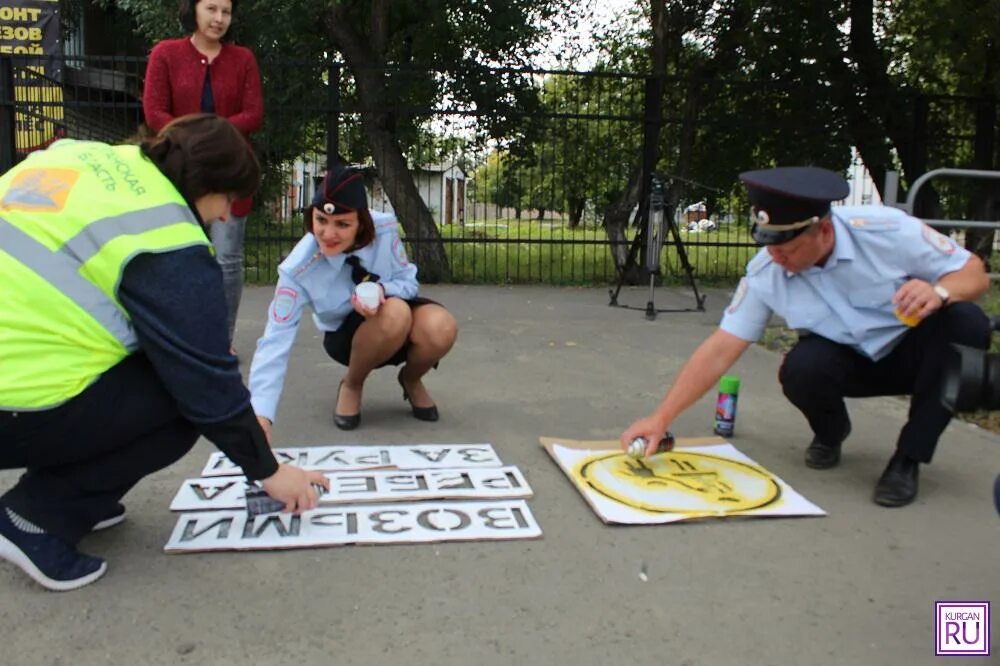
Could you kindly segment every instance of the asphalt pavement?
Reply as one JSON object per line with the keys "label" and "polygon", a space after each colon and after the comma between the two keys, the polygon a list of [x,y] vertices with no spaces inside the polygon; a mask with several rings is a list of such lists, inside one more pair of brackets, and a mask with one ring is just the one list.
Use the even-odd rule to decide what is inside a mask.
{"label": "asphalt pavement", "polygon": [[[811,437],[805,421],[784,399],[776,378],[780,355],[754,345],[733,369],[742,379],[733,444],[829,513],[819,518],[714,520],[649,527],[608,526],[601,522],[538,443],[538,438],[611,439],[657,403],[669,381],[701,340],[713,330],[728,299],[726,290],[709,290],[708,312],[670,312],[648,322],[641,311],[609,307],[607,289],[447,286],[422,290],[452,309],[460,324],[458,345],[426,382],[443,416],[437,424],[413,420],[391,370],[378,371],[365,386],[362,426],[349,434],[335,429],[330,418],[341,369],[322,352],[321,338],[309,321],[300,330],[275,428],[276,446],[491,442],[504,462],[520,467],[535,491],[529,505],[544,533],[540,540],[345,547],[268,552],[167,555],[161,551],[176,520],[166,508],[183,479],[197,476],[213,448],[203,440],[186,459],[140,483],[125,499],[129,514],[123,525],[85,538],[80,549],[109,559],[109,572],[94,585],[70,593],[48,593],[8,563],[0,562],[0,662],[13,665],[168,664],[622,664],[826,664],[847,665],[940,663],[935,656],[935,600],[1000,600],[1000,522],[992,500],[992,481],[1000,471],[1000,437],[956,420],[944,434],[933,465],[922,469],[920,497],[909,507],[889,510],[872,504],[871,493],[906,418],[907,402],[894,397],[849,401],[854,428],[838,468],[822,471],[805,468],[802,454]],[[236,342],[247,369],[272,290],[253,286],[244,292]],[[671,428],[681,437],[711,435],[714,393],[690,408]],[[694,304],[690,289],[666,287],[655,292],[658,308],[685,308]],[[625,289],[621,302],[644,307],[648,290]],[[961,659],[962,664],[997,663],[999,623],[993,621],[993,659]],[[0,472],[0,491],[13,483],[18,472]]]}

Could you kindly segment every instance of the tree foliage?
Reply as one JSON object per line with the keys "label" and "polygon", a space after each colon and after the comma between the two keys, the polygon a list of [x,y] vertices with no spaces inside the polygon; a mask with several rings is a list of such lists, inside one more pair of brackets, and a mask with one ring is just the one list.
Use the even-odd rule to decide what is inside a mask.
{"label": "tree foliage", "polygon": [[[882,5],[885,30],[884,48],[893,55],[892,76],[900,87],[919,90],[925,95],[963,96],[970,99],[950,105],[924,103],[928,111],[926,120],[928,131],[951,137],[972,137],[971,141],[936,142],[911,150],[916,167],[961,166],[983,170],[1000,169],[1000,151],[997,140],[998,122],[997,100],[1000,93],[1000,0],[969,1],[912,0],[906,3]],[[934,207],[928,211],[936,216],[962,217],[979,220],[1000,219],[1000,202],[995,181],[976,181],[969,183],[949,183],[932,191]],[[993,230],[969,229],[966,234],[966,245],[988,262],[992,250]],[[912,171],[907,174],[911,181],[919,174]]]}
{"label": "tree foliage", "polygon": [[542,85],[538,113],[524,120],[523,130],[517,139],[497,148],[474,174],[479,199],[517,210],[534,209],[541,216],[546,210],[567,214],[571,228],[580,224],[585,208],[601,210],[618,196],[641,140],[641,134],[636,132],[642,100],[642,79],[607,73],[572,74],[547,74]]}
{"label": "tree foliage", "polygon": [[[902,170],[904,185],[934,166],[963,166],[990,170],[998,167],[996,141],[1000,3],[934,0],[893,3],[886,0],[823,0],[812,3],[789,3],[776,0],[721,0],[717,2],[683,2],[679,0],[637,1],[631,16],[598,34],[602,49],[616,67],[667,78],[662,97],[664,117],[655,168],[739,196],[735,175],[742,169],[787,164],[815,164],[839,170],[848,166],[851,146],[857,146],[879,188],[888,169]],[[932,201],[927,214],[946,209],[956,218],[962,209],[995,216],[996,203],[981,187]],[[622,198],[616,214],[607,220],[609,235],[623,223],[622,211],[635,204],[636,183],[632,183]],[[682,186],[671,190],[672,197],[683,200],[687,194]],[[953,96],[973,96],[975,100],[957,99]],[[933,95],[952,95],[945,101]]]}

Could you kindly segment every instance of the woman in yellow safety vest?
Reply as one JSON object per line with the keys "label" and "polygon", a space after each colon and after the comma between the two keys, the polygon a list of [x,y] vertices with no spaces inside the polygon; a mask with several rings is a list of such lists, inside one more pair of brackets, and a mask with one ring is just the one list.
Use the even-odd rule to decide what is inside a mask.
{"label": "woman in yellow safety vest", "polygon": [[78,552],[77,543],[86,533],[122,522],[126,511],[120,499],[142,478],[179,460],[203,434],[290,511],[299,512],[316,506],[315,484],[327,486],[324,475],[277,463],[254,414],[235,359],[230,353],[221,274],[204,229],[204,221],[226,220],[232,201],[255,192],[260,168],[247,140],[226,120],[208,113],[179,118],[139,146],[64,140],[32,155],[0,177],[0,278],[5,302],[0,311],[0,469],[27,469],[19,481],[0,498],[0,554],[50,590],[68,590],[88,584],[105,573],[105,560]]}

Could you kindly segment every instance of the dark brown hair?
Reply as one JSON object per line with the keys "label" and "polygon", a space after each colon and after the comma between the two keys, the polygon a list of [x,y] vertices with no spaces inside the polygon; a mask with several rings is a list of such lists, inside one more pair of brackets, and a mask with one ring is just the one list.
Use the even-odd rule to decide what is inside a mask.
{"label": "dark brown hair", "polygon": [[[375,231],[374,222],[367,208],[357,209],[358,219],[358,229],[354,243],[346,252],[352,252],[364,247],[373,242],[375,235]],[[303,221],[306,233],[313,234],[313,212],[316,206],[309,206],[304,211]]]}
{"label": "dark brown hair", "polygon": [[[197,30],[196,11],[196,6],[201,0],[179,0],[178,7],[178,13],[181,24],[184,30],[189,33],[193,33]],[[231,0],[232,10],[232,20],[229,27],[223,36],[221,41],[230,41],[233,29],[237,7],[237,0]]]}
{"label": "dark brown hair", "polygon": [[155,136],[143,140],[140,146],[141,150],[175,186],[190,205],[203,195],[213,193],[234,195],[241,199],[250,196],[259,188],[260,166],[252,148],[246,138],[227,120],[214,114],[191,114],[173,120]]}

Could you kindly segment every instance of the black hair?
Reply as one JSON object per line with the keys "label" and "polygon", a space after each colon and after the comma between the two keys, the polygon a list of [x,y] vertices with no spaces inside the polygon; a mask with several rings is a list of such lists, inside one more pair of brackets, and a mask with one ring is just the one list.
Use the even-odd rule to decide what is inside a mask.
{"label": "black hair", "polygon": [[151,160],[174,185],[190,205],[203,195],[217,193],[234,195],[238,198],[250,197],[257,190],[260,178],[260,165],[250,143],[231,122],[214,114],[190,114],[173,120],[155,136],[143,140],[140,146],[142,153]]}
{"label": "black hair", "polygon": [[[201,0],[179,0],[178,7],[178,14],[180,22],[184,30],[189,33],[193,33],[197,30],[196,11],[196,6]],[[231,41],[237,8],[237,0],[230,0],[232,7],[232,21],[229,27],[223,36],[221,41]]]}

